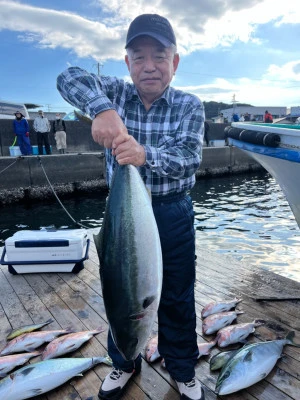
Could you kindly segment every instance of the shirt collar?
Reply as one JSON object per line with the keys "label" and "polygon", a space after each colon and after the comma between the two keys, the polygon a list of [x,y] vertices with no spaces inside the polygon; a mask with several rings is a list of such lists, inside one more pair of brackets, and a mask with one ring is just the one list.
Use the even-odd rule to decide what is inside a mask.
{"label": "shirt collar", "polygon": [[[170,86],[168,86],[161,96],[157,99],[156,99],[154,103],[157,104],[165,102],[170,106],[172,105],[174,97],[174,92]],[[135,86],[133,85],[132,84],[132,89],[127,95],[127,101],[133,100],[139,100],[142,104],[142,102]]]}

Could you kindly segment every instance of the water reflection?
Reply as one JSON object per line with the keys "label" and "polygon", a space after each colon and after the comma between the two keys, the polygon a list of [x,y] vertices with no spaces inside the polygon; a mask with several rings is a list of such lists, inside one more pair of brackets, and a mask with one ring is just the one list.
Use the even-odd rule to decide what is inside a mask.
{"label": "water reflection", "polygon": [[[201,180],[197,182],[191,193],[195,210],[195,225],[197,233],[197,239],[203,249],[207,248],[218,253],[230,254],[236,258],[257,266],[271,270],[296,280],[300,281],[299,261],[300,257],[300,231],[288,204],[281,190],[272,177],[268,173],[237,175],[236,176]],[[0,209],[0,246],[4,245],[4,240],[20,229],[39,229],[43,227],[70,228],[77,228],[58,203],[50,203],[27,205],[16,205]],[[63,200],[63,204],[75,220],[91,228],[97,228],[101,226],[105,205],[106,195],[98,193],[79,198]]]}

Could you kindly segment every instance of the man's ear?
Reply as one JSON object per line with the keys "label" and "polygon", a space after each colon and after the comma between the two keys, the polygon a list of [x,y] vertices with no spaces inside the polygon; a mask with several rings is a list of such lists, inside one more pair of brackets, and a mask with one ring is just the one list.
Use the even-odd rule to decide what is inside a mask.
{"label": "man's ear", "polygon": [[129,73],[130,71],[130,67],[129,58],[127,54],[125,56],[125,62],[127,66]]}

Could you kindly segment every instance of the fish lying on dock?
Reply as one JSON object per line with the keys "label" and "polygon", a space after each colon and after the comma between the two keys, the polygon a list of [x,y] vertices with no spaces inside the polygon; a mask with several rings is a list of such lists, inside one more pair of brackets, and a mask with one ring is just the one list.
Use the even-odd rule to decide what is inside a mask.
{"label": "fish lying on dock", "polygon": [[231,311],[227,312],[222,312],[210,315],[203,320],[202,327],[203,333],[207,335],[212,334],[229,325],[236,319],[239,314],[243,314],[243,312],[241,311]]}
{"label": "fish lying on dock", "polygon": [[43,323],[37,324],[33,324],[20,327],[21,328],[14,329],[8,334],[6,339],[9,340],[13,339],[16,337],[21,335],[22,334],[32,332],[36,330],[40,329],[45,326],[55,321],[53,319],[49,319],[49,320]]}
{"label": "fish lying on dock", "polygon": [[51,342],[53,340],[58,336],[73,332],[73,331],[66,329],[62,330],[45,331],[26,333],[16,337],[9,342],[8,343],[1,352],[0,355],[4,355],[22,352],[31,352],[43,344],[47,342]]}
{"label": "fish lying on dock", "polygon": [[231,344],[242,342],[252,333],[254,332],[256,327],[263,325],[264,323],[263,321],[255,320],[250,323],[242,323],[229,326],[223,328],[218,331],[217,335],[218,347],[225,347]]}
{"label": "fish lying on dock", "polygon": [[280,357],[284,346],[287,345],[300,346],[293,341],[295,333],[294,332],[290,332],[285,339],[262,342],[246,345],[237,352],[224,366],[221,371],[217,380],[215,393],[219,395],[225,395],[233,393],[250,386],[265,378],[271,371]]}
{"label": "fish lying on dock", "polygon": [[205,306],[204,307],[201,312],[201,317],[204,318],[208,317],[210,315],[222,312],[229,311],[234,308],[242,301],[242,299],[238,299],[236,298],[231,300],[225,301],[211,302]]}
{"label": "fish lying on dock", "polygon": [[0,378],[2,378],[6,376],[8,372],[9,372],[17,366],[19,366],[24,364],[31,358],[39,356],[42,353],[38,352],[34,352],[30,353],[25,353],[13,355],[9,355],[1,357],[0,358]]}
{"label": "fish lying on dock", "polygon": [[57,338],[50,342],[45,348],[42,354],[42,360],[45,360],[58,357],[67,353],[72,352],[78,349],[82,345],[94,336],[104,331],[101,329],[93,331],[86,331],[71,333]]}
{"label": "fish lying on dock", "polygon": [[100,263],[100,275],[105,308],[110,328],[114,342],[123,357],[127,360],[135,359],[143,349],[149,336],[156,317],[161,294],[162,280],[162,258],[160,240],[157,226],[153,212],[150,197],[136,167],[129,165],[117,165],[113,177],[102,226],[99,234],[94,236],[95,243]]}
{"label": "fish lying on dock", "polygon": [[83,373],[98,364],[103,362],[103,357],[96,357],[94,358],[66,358],[47,360],[36,363],[23,367],[12,373],[0,381],[0,399],[11,400],[23,400],[43,394],[63,384],[73,377]]}

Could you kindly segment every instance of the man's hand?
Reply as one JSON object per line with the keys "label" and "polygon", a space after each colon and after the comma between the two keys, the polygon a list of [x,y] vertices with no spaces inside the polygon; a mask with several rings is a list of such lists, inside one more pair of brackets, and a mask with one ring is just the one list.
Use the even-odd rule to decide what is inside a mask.
{"label": "man's hand", "polygon": [[145,152],[144,147],[137,142],[134,137],[129,135],[129,140],[118,145],[116,149],[113,150],[113,155],[115,155],[117,161],[120,165],[131,164],[135,166],[141,166],[145,164],[146,160],[146,156]]}
{"label": "man's hand", "polygon": [[92,134],[94,141],[107,148],[116,148],[120,144],[130,139],[127,129],[123,122],[115,110],[107,110],[98,114],[93,121],[92,126]]}

